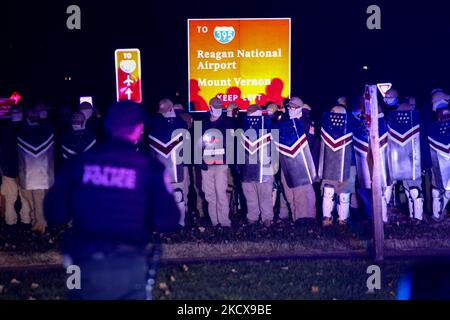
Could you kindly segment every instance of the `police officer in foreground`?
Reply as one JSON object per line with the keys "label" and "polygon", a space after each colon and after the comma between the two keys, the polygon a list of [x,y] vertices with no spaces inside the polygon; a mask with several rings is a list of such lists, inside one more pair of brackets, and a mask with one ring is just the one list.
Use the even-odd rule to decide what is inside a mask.
{"label": "police officer in foreground", "polygon": [[141,106],[131,102],[121,102],[115,104],[110,108],[106,123],[111,139],[94,149],[67,163],[45,200],[46,215],[50,226],[65,224],[72,220],[72,230],[66,234],[63,244],[65,263],[79,266],[81,273],[81,289],[70,291],[71,299],[144,299],[146,280],[146,248],[152,231],[166,232],[174,230],[178,227],[179,212],[172,196],[169,192],[163,167],[157,160],[152,160],[144,155],[136,152],[134,145],[141,137],[144,127],[144,121]]}

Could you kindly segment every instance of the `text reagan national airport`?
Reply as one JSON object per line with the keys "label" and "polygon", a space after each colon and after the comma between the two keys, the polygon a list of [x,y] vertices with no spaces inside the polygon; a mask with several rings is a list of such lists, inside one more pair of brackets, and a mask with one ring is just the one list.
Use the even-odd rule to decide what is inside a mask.
{"label": "text reagan national airport", "polygon": [[[278,48],[277,50],[257,50],[259,49],[249,50],[238,49],[235,51],[221,51],[217,52],[213,51],[212,52],[200,50],[197,50],[197,59],[213,59],[217,61],[221,61],[222,59],[237,58],[282,58],[282,49]],[[233,69],[237,69],[237,61],[219,63],[219,62],[200,61],[197,66],[197,70],[213,70],[215,73],[219,70]]]}

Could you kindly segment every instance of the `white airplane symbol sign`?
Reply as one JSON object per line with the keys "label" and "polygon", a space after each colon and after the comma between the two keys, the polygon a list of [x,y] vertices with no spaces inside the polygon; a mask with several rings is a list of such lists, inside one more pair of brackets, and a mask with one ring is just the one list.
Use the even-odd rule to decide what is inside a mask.
{"label": "white airplane symbol sign", "polygon": [[122,82],[127,85],[127,87],[131,85],[133,82],[134,84],[134,81],[130,79],[130,75],[127,75],[127,79],[124,81]]}

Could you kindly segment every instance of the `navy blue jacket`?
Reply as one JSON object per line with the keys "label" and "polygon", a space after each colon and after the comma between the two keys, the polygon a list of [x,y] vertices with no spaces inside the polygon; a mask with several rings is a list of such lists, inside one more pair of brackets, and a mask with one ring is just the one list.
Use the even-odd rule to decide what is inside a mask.
{"label": "navy blue jacket", "polygon": [[74,160],[69,160],[60,173],[45,200],[45,212],[49,226],[55,226],[67,223],[72,218],[73,229],[67,235],[63,245],[63,251],[75,256],[83,252],[102,249],[117,243],[136,246],[142,248],[149,242],[151,231],[167,232],[176,230],[178,226],[179,212],[172,195],[168,192],[163,177],[163,166],[157,161],[135,151],[135,147],[130,143],[119,140],[111,140],[103,145],[99,145],[96,149],[83,154]]}
{"label": "navy blue jacket", "polygon": [[61,157],[65,159],[72,159],[87,151],[93,147],[97,143],[95,132],[88,128],[81,130],[75,130],[71,129],[64,132],[61,137]]}
{"label": "navy blue jacket", "polygon": [[422,170],[428,170],[432,168],[432,163],[429,144],[428,139],[428,134],[429,128],[433,123],[433,112],[431,106],[427,106],[419,109],[420,121],[421,121],[420,126],[420,130],[421,152],[421,162]]}

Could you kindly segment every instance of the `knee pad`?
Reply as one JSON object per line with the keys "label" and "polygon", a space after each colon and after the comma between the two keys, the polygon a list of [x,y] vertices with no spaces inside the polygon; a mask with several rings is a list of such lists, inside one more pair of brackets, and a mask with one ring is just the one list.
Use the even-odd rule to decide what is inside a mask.
{"label": "knee pad", "polygon": [[447,199],[450,199],[450,190],[446,190],[444,193],[444,197]]}
{"label": "knee pad", "polygon": [[180,203],[184,202],[184,194],[182,189],[178,188],[177,188],[173,190],[173,195],[176,203]]}
{"label": "knee pad", "polygon": [[440,190],[433,188],[432,191],[432,197],[435,198],[440,198],[441,196],[442,195]]}
{"label": "knee pad", "polygon": [[331,186],[327,185],[323,187],[323,200],[322,198],[323,203],[322,207],[323,217],[326,218],[332,219],[332,215],[331,215],[335,205],[334,200],[335,189]]}
{"label": "knee pad", "polygon": [[351,194],[349,193],[341,193],[339,196],[339,202],[342,203],[349,203],[350,201]]}
{"label": "knee pad", "polygon": [[325,187],[324,185],[323,192],[323,197],[326,198],[332,198],[334,197],[335,191],[334,187],[327,185]]}
{"label": "knee pad", "polygon": [[345,223],[349,217],[350,209],[350,200],[351,194],[349,193],[340,193],[339,195],[339,199],[338,212],[339,220],[341,223]]}
{"label": "knee pad", "polygon": [[393,191],[393,185],[389,185],[391,186],[386,186],[386,187],[383,192],[382,197],[383,206],[384,205],[389,205],[392,197]]}
{"label": "knee pad", "polygon": [[414,187],[412,188],[410,188],[409,193],[410,198],[414,200],[420,198],[421,194],[420,190],[418,188]]}

